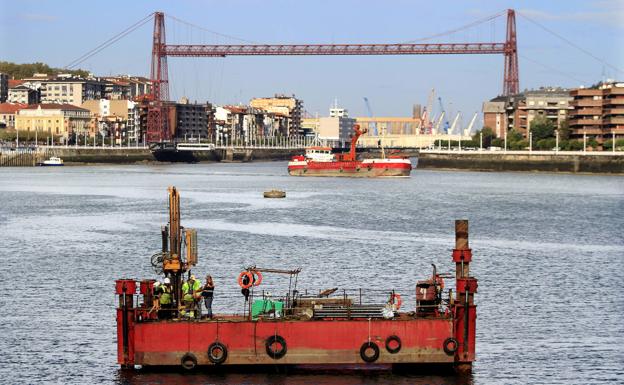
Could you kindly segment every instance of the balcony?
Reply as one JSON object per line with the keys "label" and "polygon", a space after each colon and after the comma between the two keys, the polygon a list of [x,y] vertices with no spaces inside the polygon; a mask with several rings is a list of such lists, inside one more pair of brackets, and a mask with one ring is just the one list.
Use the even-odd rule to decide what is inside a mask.
{"label": "balcony", "polygon": [[585,119],[582,118],[578,119],[571,119],[569,120],[569,124],[570,126],[574,126],[576,128],[580,128],[577,126],[587,126],[591,127],[600,126],[602,123],[602,119],[596,119],[598,120],[590,119]]}
{"label": "balcony", "polygon": [[599,107],[603,105],[603,100],[601,99],[596,100],[592,99],[577,99],[579,100],[574,100],[570,102],[570,105],[574,107]]}
{"label": "balcony", "polygon": [[578,135],[582,136],[583,134],[590,135],[601,135],[605,134],[606,131],[603,130],[599,128],[576,128],[572,130],[573,135]]}
{"label": "balcony", "polygon": [[624,107],[620,108],[612,108],[604,109],[602,113],[604,115],[624,115]]}
{"label": "balcony", "polygon": [[612,98],[608,99],[603,99],[602,101],[602,106],[615,105],[617,106],[624,105],[624,98]]}
{"label": "balcony", "polygon": [[624,124],[624,116],[617,116],[615,117],[607,117],[607,118],[603,120],[604,124]]}

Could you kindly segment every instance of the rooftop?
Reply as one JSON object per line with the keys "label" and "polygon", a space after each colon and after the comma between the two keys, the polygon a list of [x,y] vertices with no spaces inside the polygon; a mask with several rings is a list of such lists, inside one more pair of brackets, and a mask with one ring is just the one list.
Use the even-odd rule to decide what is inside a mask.
{"label": "rooftop", "polygon": [[61,104],[62,103],[45,103],[41,104],[37,104],[29,105],[22,109],[32,110],[41,108],[42,109],[50,109],[71,110],[88,111],[90,110],[86,109],[69,104],[65,103]]}
{"label": "rooftop", "polygon": [[17,103],[0,103],[0,113],[6,114],[9,113],[15,113],[20,110],[23,109],[28,106],[27,104]]}

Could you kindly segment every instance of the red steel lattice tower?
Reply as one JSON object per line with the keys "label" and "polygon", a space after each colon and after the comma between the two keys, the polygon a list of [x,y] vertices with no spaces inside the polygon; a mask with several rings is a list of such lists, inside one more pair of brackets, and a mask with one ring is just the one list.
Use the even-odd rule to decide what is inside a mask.
{"label": "red steel lattice tower", "polygon": [[507,96],[517,94],[519,91],[519,72],[518,65],[517,42],[516,31],[515,12],[512,8],[507,11],[507,27],[505,47],[504,56],[505,56],[504,79],[503,95]]}
{"label": "red steel lattice tower", "polygon": [[171,136],[168,127],[168,109],[163,102],[168,101],[169,97],[167,56],[164,51],[166,42],[165,29],[164,13],[157,11],[154,15],[154,24],[153,41],[151,63],[151,94],[152,96],[148,110],[147,129],[147,139],[149,143],[161,142],[170,140]]}

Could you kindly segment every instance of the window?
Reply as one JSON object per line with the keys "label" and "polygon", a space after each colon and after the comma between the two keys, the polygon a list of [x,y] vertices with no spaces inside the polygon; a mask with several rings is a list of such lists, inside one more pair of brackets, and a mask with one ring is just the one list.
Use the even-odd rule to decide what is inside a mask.
{"label": "window", "polygon": [[535,105],[535,102],[531,100],[531,101],[528,102],[529,105]]}

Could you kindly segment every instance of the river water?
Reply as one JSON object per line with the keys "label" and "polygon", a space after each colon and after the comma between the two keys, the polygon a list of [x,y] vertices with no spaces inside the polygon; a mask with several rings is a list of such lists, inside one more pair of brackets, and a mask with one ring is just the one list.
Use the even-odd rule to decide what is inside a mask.
{"label": "river water", "polygon": [[[286,175],[284,162],[240,164],[148,165],[45,168],[0,168],[0,230],[3,254],[0,271],[0,373],[1,383],[83,383],[128,384],[169,383],[324,384],[587,383],[624,382],[624,267],[624,177],[618,176],[461,172],[416,170],[409,179],[294,178]],[[195,272],[201,277],[210,272],[216,279],[215,311],[239,311],[243,303],[236,284],[237,273],[247,265],[288,268],[302,267],[298,287],[316,290],[332,287],[398,290],[412,307],[414,282],[431,274],[431,262],[443,271],[452,271],[451,253],[454,243],[454,219],[470,219],[470,240],[474,256],[471,272],[479,279],[477,339],[477,360],[470,378],[403,375],[383,373],[226,374],[126,373],[119,371],[116,362],[114,279],[155,277],[148,259],[160,246],[160,226],[167,221],[167,185],[176,185],[181,192],[183,225],[198,229],[200,260]],[[286,189],[288,196],[285,200],[262,199],[262,192],[272,188]],[[266,289],[279,291],[289,284],[285,278],[265,277]]]}

